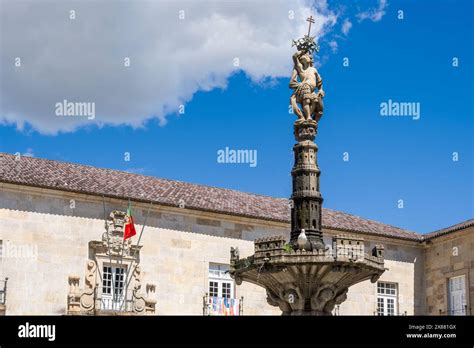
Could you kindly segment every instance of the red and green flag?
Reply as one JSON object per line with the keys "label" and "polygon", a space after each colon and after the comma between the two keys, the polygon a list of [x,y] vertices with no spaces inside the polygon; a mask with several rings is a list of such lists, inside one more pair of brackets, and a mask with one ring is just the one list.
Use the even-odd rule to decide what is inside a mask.
{"label": "red and green flag", "polygon": [[132,215],[132,211],[130,203],[129,204],[126,215],[125,219],[124,234],[124,240],[126,240],[136,235],[136,232]]}

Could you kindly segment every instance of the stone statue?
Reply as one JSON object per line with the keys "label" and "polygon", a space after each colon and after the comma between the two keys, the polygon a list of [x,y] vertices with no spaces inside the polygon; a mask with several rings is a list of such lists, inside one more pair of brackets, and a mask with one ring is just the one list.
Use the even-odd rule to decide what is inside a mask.
{"label": "stone statue", "polygon": [[[293,46],[296,46],[297,51],[293,56],[293,60],[294,66],[289,86],[294,92],[291,97],[290,101],[293,111],[298,117],[298,122],[313,120],[318,123],[323,113],[323,98],[325,94],[322,85],[322,79],[314,65],[313,56],[314,51],[318,52],[319,48],[313,37],[309,36],[312,21],[308,20],[310,24],[308,35],[293,42]],[[299,102],[301,109],[298,105]]]}
{"label": "stone statue", "polygon": [[235,261],[239,261],[240,256],[239,255],[239,248],[237,247],[235,248],[231,247],[231,260]]}

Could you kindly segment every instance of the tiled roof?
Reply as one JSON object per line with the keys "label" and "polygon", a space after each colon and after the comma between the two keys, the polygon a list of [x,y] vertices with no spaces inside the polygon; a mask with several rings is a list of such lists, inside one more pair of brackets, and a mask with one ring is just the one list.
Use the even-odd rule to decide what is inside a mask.
{"label": "tiled roof", "polygon": [[[180,201],[184,202],[186,208],[288,223],[290,219],[290,211],[288,205],[288,199],[270,197],[231,190],[170,180],[120,171],[58,161],[22,156],[19,160],[13,155],[0,153],[0,182],[46,188],[64,191],[76,192],[146,202],[152,202],[163,205],[178,206]],[[422,235],[407,230],[330,209],[323,208],[322,216],[323,220],[323,227],[342,231],[363,233],[419,241],[423,239]]]}
{"label": "tiled roof", "polygon": [[451,226],[446,228],[442,229],[423,235],[423,240],[428,240],[444,235],[457,231],[473,226],[474,226],[474,219],[470,219],[470,220],[465,221]]}

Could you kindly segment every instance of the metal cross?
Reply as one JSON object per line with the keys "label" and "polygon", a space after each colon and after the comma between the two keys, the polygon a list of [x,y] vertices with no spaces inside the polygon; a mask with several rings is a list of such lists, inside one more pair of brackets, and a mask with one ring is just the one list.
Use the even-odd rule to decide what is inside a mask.
{"label": "metal cross", "polygon": [[315,23],[315,21],[312,16],[309,17],[305,20],[309,22],[308,36],[310,36],[311,24],[314,23]]}

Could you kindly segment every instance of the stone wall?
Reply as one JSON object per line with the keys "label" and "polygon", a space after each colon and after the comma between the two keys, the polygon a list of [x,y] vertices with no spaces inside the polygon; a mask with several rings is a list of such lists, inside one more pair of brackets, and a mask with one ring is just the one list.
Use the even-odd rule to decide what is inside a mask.
{"label": "stone wall", "polygon": [[[0,184],[0,238],[4,245],[8,244],[10,256],[15,249],[24,253],[15,257],[0,257],[0,278],[9,277],[7,304],[7,314],[65,314],[68,289],[68,275],[80,275],[82,288],[88,254],[88,241],[100,240],[104,229],[103,200],[99,197],[5,184]],[[144,274],[143,283],[156,283],[157,314],[202,314],[202,297],[207,292],[209,263],[229,264],[231,246],[239,246],[241,257],[253,254],[253,240],[264,236],[277,235],[289,236],[289,224],[238,217],[173,207],[156,206],[151,209],[142,241],[141,266]],[[386,244],[387,269],[381,279],[399,283],[400,293],[399,302],[400,313],[417,314],[423,313],[423,284],[419,273],[423,271],[421,249],[415,242],[369,236],[362,236],[367,240],[367,251],[376,243]],[[350,289],[348,300],[341,307],[340,314],[361,314],[372,315],[375,308],[375,285],[365,282]],[[278,309],[267,304],[264,289],[245,282],[236,288],[235,297],[244,296],[244,314],[280,314]],[[134,217],[139,232],[148,208],[147,204],[137,204],[134,208]],[[127,202],[123,200],[106,198],[105,202],[107,215],[114,209],[125,210]],[[328,244],[332,236],[341,232],[325,231]]]}
{"label": "stone wall", "polygon": [[[398,315],[419,315],[424,314],[424,308],[423,271],[424,271],[422,250],[417,243],[408,241],[393,240],[387,238],[369,239],[371,237],[365,237],[366,252],[371,249],[377,244],[383,244],[385,248],[385,264],[386,270],[378,280],[384,282],[397,283],[398,297],[397,309]],[[340,307],[340,314],[345,315],[358,314],[373,315],[376,313],[377,293],[377,284],[366,281],[349,288],[348,298]]]}
{"label": "stone wall", "polygon": [[426,305],[427,313],[432,315],[447,314],[449,309],[448,298],[448,278],[463,275],[466,277],[467,302],[468,312],[471,307],[471,314],[474,314],[474,281],[474,227],[470,227],[462,231],[459,231],[435,238],[425,243],[426,252],[425,255],[425,271]]}

